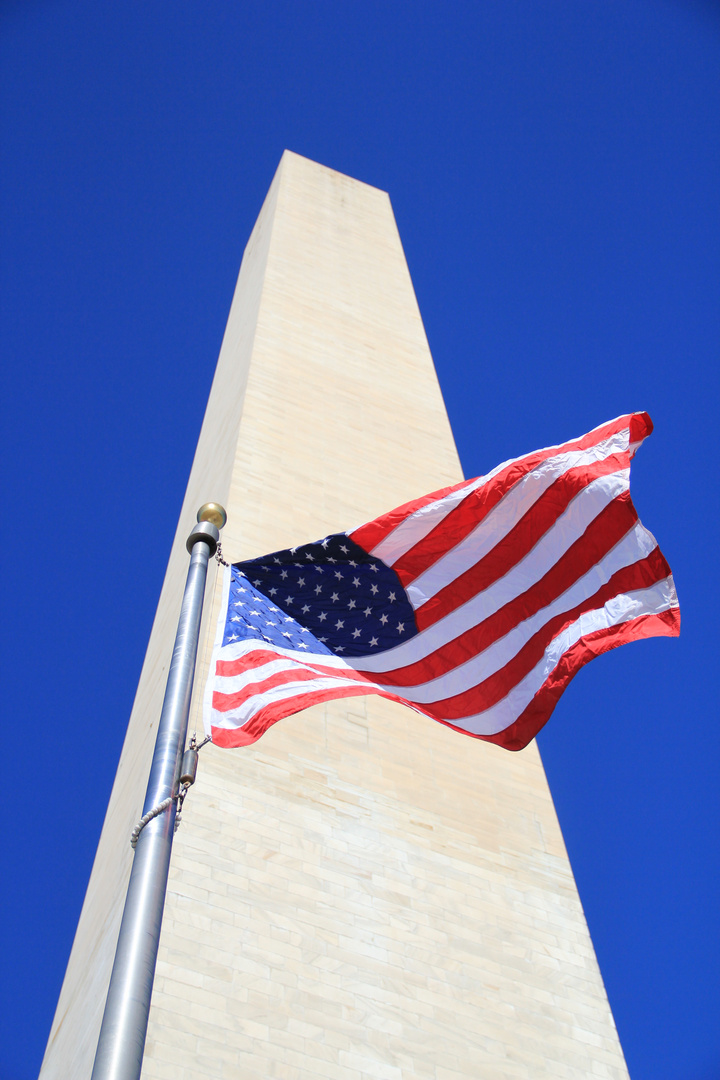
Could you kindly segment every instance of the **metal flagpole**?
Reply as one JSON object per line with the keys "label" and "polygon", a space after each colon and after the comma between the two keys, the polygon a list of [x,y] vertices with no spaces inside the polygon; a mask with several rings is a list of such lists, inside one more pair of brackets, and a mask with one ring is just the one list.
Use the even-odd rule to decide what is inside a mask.
{"label": "metal flagpole", "polygon": [[227,520],[224,508],[211,502],[201,508],[186,544],[191,557],[143,810],[147,822],[134,831],[137,842],[91,1080],[136,1080],[140,1078],[174,831],[177,799],[189,712],[208,563],[217,548],[220,530]]}

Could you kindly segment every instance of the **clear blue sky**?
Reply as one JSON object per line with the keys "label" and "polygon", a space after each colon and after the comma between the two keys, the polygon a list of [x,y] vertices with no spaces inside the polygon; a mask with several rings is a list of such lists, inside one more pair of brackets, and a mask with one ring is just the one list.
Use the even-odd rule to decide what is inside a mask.
{"label": "clear blue sky", "polygon": [[639,642],[596,660],[572,684],[539,742],[633,1080],[711,1080],[720,1076],[717,635],[718,488],[714,463],[717,436],[720,248],[720,7],[700,0],[478,0],[448,4],[301,0],[257,3],[5,1],[0,18],[0,104],[2,115],[0,290],[4,363],[5,586],[2,913],[5,1004],[0,1012],[0,1077],[29,1080],[37,1074],[92,862],[245,242],[284,147],[389,191],[466,474],[475,476],[508,457],[576,435],[622,412],[647,409],[657,427],[633,466],[633,495],[643,522],[656,534],[676,576],[683,617],[682,637]]}

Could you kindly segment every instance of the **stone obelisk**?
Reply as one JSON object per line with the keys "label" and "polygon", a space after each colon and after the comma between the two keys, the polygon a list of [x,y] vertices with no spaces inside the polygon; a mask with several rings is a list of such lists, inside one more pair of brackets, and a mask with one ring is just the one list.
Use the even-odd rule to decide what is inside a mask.
{"label": "stone obelisk", "polygon": [[[207,745],[177,833],[142,1078],[338,1080],[627,1078],[626,1069],[537,748],[514,754],[459,734],[392,702],[368,696],[318,706],[274,726],[255,746],[234,752]],[[222,546],[228,560],[247,558],[353,527],[423,493],[463,478],[388,197],[378,190],[286,151],[246,249],[130,724],[41,1074],[42,1080],[89,1079],[131,860],[129,836],[141,808],[187,564],[184,542],[200,504],[215,499],[229,510]],[[219,581],[211,573],[190,725],[200,729],[200,705],[219,599]]]}

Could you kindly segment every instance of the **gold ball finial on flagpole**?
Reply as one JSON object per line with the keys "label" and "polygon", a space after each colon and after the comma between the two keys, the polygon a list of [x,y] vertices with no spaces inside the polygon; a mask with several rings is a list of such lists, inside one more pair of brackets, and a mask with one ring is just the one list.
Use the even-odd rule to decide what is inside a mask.
{"label": "gold ball finial on flagpole", "polygon": [[212,523],[219,529],[223,528],[227,520],[227,515],[225,509],[219,504],[212,501],[201,506],[197,513],[197,519],[198,523],[205,521]]}

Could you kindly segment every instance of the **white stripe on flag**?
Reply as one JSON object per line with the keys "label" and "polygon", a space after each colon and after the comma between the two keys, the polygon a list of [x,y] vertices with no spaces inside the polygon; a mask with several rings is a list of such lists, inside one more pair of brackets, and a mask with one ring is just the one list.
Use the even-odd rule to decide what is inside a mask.
{"label": "white stripe on flag", "polygon": [[607,555],[553,602],[513,628],[503,637],[493,642],[487,649],[439,677],[413,687],[387,687],[417,702],[430,703],[450,697],[471,689],[507,665],[535,634],[549,621],[564,611],[570,611],[595,594],[615,573],[647,556],[657,546],[654,537],[639,523]]}
{"label": "white stripe on flag", "polygon": [[[224,694],[233,694],[241,692],[245,687],[265,681],[282,672],[296,670],[300,664],[303,670],[315,670],[316,666],[326,667],[331,666],[324,663],[325,659],[323,654],[296,654],[295,659],[282,657],[251,668],[241,673],[225,676],[217,675],[216,680],[215,690]],[[338,669],[338,678],[342,678],[342,669]],[[318,672],[318,674],[329,677],[327,672]],[[344,665],[345,670],[355,670]]]}
{"label": "white stripe on flag", "polygon": [[[370,553],[391,566],[428,534],[473,491],[487,485],[498,475],[510,466],[544,451],[505,461],[487,474],[472,481],[434,502],[421,507],[402,521]],[[584,450],[557,452],[558,447],[548,448],[548,453],[553,455],[539,463],[534,471],[526,475],[536,481],[537,469],[548,469],[553,476],[552,482],[568,469],[580,464],[591,464],[627,450],[629,446],[629,426]],[[543,492],[539,490],[534,497],[531,490],[527,509]],[[522,485],[526,478],[522,477],[517,486]]]}
{"label": "white stripe on flag", "polygon": [[[576,451],[548,460],[517,482],[471,533],[413,581],[406,591],[416,609],[457,577],[469,570],[502,541],[552,484],[573,468],[592,465],[609,457],[610,453],[596,455],[593,451]],[[629,487],[629,468],[615,474],[627,477],[625,487]],[[617,437],[605,442],[619,441]]]}
{"label": "white stripe on flag", "polygon": [[590,523],[611,501],[628,488],[628,470],[598,478],[580,492],[534,548],[507,573],[487,588],[409,640],[377,656],[361,656],[353,662],[361,670],[371,672],[390,671],[418,661],[477,625],[523,593],[545,575],[584,532]]}
{"label": "white stripe on flag", "polygon": [[[357,679],[351,680],[330,676],[319,676],[314,680],[300,680],[268,688],[248,698],[227,713],[213,709],[213,726],[229,729],[244,725],[263,708],[299,695],[304,695],[336,688],[355,688],[362,684]],[[367,683],[368,687],[372,687],[373,683]]]}
{"label": "white stripe on flag", "polygon": [[527,706],[559,663],[563,655],[582,637],[597,631],[622,624],[643,615],[656,614],[679,606],[673,580],[671,576],[648,588],[619,595],[602,608],[584,613],[557,636],[533,670],[513,688],[505,698],[487,710],[453,721],[454,725],[476,735],[491,735],[500,732],[514,722]]}

